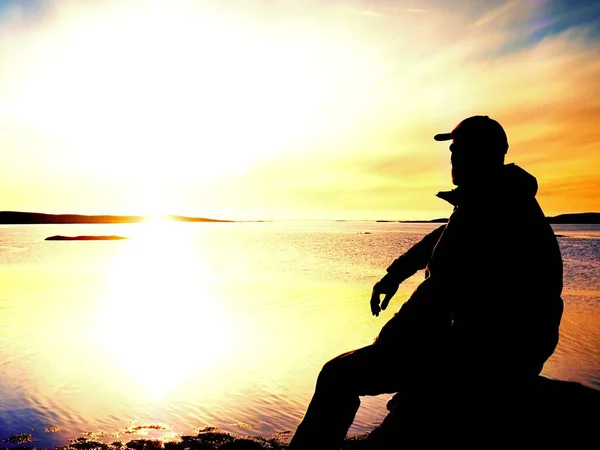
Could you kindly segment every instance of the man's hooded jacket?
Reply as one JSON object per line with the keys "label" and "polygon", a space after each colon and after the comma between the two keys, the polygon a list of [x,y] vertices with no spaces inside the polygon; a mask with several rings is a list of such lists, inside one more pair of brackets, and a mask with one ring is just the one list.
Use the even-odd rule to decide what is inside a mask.
{"label": "man's hooded jacket", "polygon": [[[537,183],[536,178],[515,164],[506,164],[499,175],[476,185],[463,184],[451,191],[436,194],[454,206],[454,210],[446,224],[436,229],[391,264],[388,275],[399,282],[425,268],[425,279],[416,289],[397,315],[401,322],[413,323],[414,328],[451,341],[457,356],[466,363],[485,370],[494,370],[508,375],[539,374],[544,363],[556,348],[563,305],[561,296],[563,266],[558,242],[536,199]],[[436,334],[433,328],[445,330],[443,334]],[[379,337],[386,334],[386,326]]]}

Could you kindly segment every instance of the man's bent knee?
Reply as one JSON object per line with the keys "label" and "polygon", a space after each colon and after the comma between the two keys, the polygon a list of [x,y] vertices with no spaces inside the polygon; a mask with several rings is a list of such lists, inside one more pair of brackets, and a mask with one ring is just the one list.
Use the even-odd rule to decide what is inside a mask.
{"label": "man's bent knee", "polygon": [[321,386],[326,385],[332,387],[338,386],[341,380],[348,376],[343,357],[345,354],[332,359],[324,364],[318,376],[317,384]]}

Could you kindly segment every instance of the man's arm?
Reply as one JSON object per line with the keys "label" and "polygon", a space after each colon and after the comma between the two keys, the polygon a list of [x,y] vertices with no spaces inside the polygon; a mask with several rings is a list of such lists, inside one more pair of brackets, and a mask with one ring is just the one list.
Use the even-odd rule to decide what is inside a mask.
{"label": "man's arm", "polygon": [[[398,258],[387,268],[387,272],[381,280],[374,285],[370,303],[372,314],[377,317],[379,312],[386,309],[391,299],[395,294],[399,288],[399,284],[414,274],[419,270],[425,269],[427,265],[435,247],[447,224],[443,224],[424,237]],[[385,294],[384,299],[380,307],[380,295]]]}
{"label": "man's arm", "polygon": [[419,270],[425,269],[429,261],[435,247],[447,224],[444,224],[429,233],[398,258],[387,268],[387,272],[393,280],[400,283],[416,273]]}

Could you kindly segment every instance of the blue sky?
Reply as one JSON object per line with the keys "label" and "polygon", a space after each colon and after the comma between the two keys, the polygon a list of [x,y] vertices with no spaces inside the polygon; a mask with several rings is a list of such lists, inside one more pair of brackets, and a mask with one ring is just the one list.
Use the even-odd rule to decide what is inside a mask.
{"label": "blue sky", "polygon": [[0,17],[4,18],[4,14],[11,8],[18,8],[22,10],[28,14],[33,15],[43,9],[44,5],[44,0],[0,0]]}

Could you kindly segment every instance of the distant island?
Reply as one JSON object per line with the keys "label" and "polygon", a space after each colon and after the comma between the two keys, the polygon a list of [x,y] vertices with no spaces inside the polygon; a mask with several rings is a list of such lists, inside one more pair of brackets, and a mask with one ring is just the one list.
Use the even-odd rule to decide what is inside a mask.
{"label": "distant island", "polygon": [[68,236],[56,235],[54,236],[50,236],[44,239],[50,241],[69,241],[92,240],[124,240],[129,238],[123,236],[111,235],[90,235],[72,236]]}
{"label": "distant island", "polygon": [[[0,224],[106,224],[129,223],[139,223],[147,221],[149,218],[145,216],[131,215],[91,215],[69,214],[50,214],[30,212],[0,211]],[[225,220],[197,217],[190,217],[175,215],[163,216],[169,220],[181,222],[235,222],[231,220]]]}
{"label": "distant island", "polygon": [[587,212],[589,213],[567,214],[563,214],[552,217],[547,217],[551,224],[600,224],[600,213],[596,212]]}
{"label": "distant island", "polygon": [[[587,212],[585,213],[577,213],[563,214],[555,216],[548,216],[547,219],[551,224],[600,224],[600,212]],[[449,218],[437,218],[439,219],[425,220],[378,220],[375,222],[417,223],[446,223]]]}

